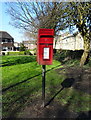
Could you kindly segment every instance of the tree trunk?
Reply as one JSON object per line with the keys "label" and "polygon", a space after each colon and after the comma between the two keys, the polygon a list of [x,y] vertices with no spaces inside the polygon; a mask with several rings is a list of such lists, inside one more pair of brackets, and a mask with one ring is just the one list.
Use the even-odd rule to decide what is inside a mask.
{"label": "tree trunk", "polygon": [[80,64],[81,68],[86,62],[89,56],[90,46],[90,41],[88,37],[86,35],[84,38],[83,36],[84,42],[84,50],[83,54],[81,58]]}

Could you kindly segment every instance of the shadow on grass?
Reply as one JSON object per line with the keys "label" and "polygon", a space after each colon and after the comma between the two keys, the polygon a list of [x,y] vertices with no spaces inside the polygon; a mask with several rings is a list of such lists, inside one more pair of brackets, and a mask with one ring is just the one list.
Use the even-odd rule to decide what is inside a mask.
{"label": "shadow on grass", "polygon": [[[33,89],[29,91],[19,97],[15,100],[9,103],[9,104],[6,109],[2,110],[3,113],[7,113],[7,116],[5,117],[9,118],[16,118],[16,114],[24,107],[26,102],[27,102],[29,96],[31,96],[31,94],[29,94],[35,91],[35,89]],[[18,104],[17,102],[18,100]],[[6,116],[2,116],[4,117]],[[3,106],[4,106],[4,105],[3,104]],[[11,108],[11,109],[10,110],[10,108]]]}
{"label": "shadow on grass", "polygon": [[[8,119],[12,118],[13,118],[13,119],[17,117],[17,114],[23,109],[21,108],[26,108],[24,107],[31,105],[32,103],[33,105],[32,100],[37,97],[33,94],[38,91],[39,91],[39,90],[41,86],[40,85],[42,84],[38,84],[37,85],[38,81],[35,82],[37,82],[35,86],[31,86],[27,88],[27,86],[25,86],[25,90],[22,86],[22,89],[21,89],[17,86],[16,88],[15,86],[15,92],[17,93],[18,90],[18,94],[17,94],[15,98],[15,96],[11,96],[9,100],[5,101],[5,104],[3,101],[3,109],[2,110],[3,114],[3,118],[10,118]],[[13,91],[14,93],[14,89],[11,89],[10,93],[11,92]],[[22,90],[22,92],[19,92],[19,89]],[[25,91],[26,88],[27,91]]]}
{"label": "shadow on grass", "polygon": [[91,111],[87,111],[89,112],[83,112],[79,113],[77,118],[75,119],[78,120],[84,120],[82,119],[87,120],[91,120]]}
{"label": "shadow on grass", "polygon": [[73,87],[75,87],[73,88],[79,92],[83,92],[90,95],[91,93],[91,86],[90,88],[91,84],[91,68],[87,69],[89,68],[74,67],[69,67],[71,68],[67,68],[66,76],[69,77],[73,77],[75,79],[75,83]]}
{"label": "shadow on grass", "polygon": [[[55,101],[50,105],[48,106],[50,107],[45,107],[44,113],[43,117],[46,118],[59,118],[65,120],[65,119],[69,120],[73,119],[74,120],[90,120],[91,118],[91,111],[81,112],[80,113],[70,110],[69,108],[71,104],[71,98],[69,99],[68,100],[67,104],[66,104],[63,106],[56,101],[55,103]],[[74,96],[72,93],[72,98],[73,100]]]}
{"label": "shadow on grass", "polygon": [[[47,116],[51,118],[55,118],[68,119],[83,120],[83,119],[90,120],[91,118],[91,111],[86,111],[85,113],[83,108],[83,112],[75,112],[75,110],[76,109],[78,108],[75,108],[77,105],[72,107],[74,107],[74,108],[74,110],[73,110],[70,109],[73,103],[72,101],[76,99],[74,98],[75,94],[74,92],[72,92],[71,95],[67,101],[67,102],[66,104],[62,106],[61,104],[57,103],[57,101],[55,102],[54,98],[61,92],[63,92],[61,91],[65,89],[63,88],[68,88],[72,86],[74,89],[74,85],[76,84],[75,82],[77,81],[73,78],[68,78],[66,79],[61,83],[62,87],[49,101],[45,104],[45,107],[44,116]],[[79,109],[80,107],[79,103],[83,101],[80,99],[79,98],[79,102],[76,101],[74,102],[78,102],[76,104],[78,103]],[[49,105],[48,107],[46,106]],[[66,97],[66,94],[65,95]]]}
{"label": "shadow on grass", "polygon": [[25,82],[27,82],[27,81],[32,79],[40,75],[42,75],[40,74],[42,73],[38,74],[34,76],[22,81],[12,85],[6,88],[4,88],[2,89],[2,93],[3,93],[12,88]]}
{"label": "shadow on grass", "polygon": [[64,88],[68,88],[72,86],[74,84],[75,80],[74,78],[67,78],[61,83],[62,87],[52,98],[48,101],[49,102],[45,104],[45,107],[51,103],[54,99]]}
{"label": "shadow on grass", "polygon": [[22,56],[24,57],[20,56],[22,57],[15,57],[12,59],[10,59],[5,62],[2,61],[2,63],[0,63],[0,67],[9,66],[20,64],[22,64],[36,61],[36,60],[35,56]]}
{"label": "shadow on grass", "polygon": [[[58,103],[58,105],[54,100],[54,103],[52,107],[51,108],[51,104],[50,104],[54,99],[63,89],[68,88],[72,86],[74,87],[74,82],[75,84],[76,80],[77,79],[69,77],[65,79],[61,84],[62,88],[52,97],[50,101],[49,100],[47,104],[46,102],[46,106],[49,105],[50,105],[49,108],[45,107],[44,110],[44,118],[54,118],[52,117],[59,118],[74,118],[78,120],[81,119],[86,119],[84,118],[88,119],[91,118],[91,111],[86,112],[76,113],[72,111],[70,111],[70,108],[69,110],[71,103],[72,105],[72,99],[74,99],[74,94],[75,96],[74,92],[71,93],[71,97],[69,97],[68,101],[67,99],[67,104],[63,106]],[[23,104],[27,102],[26,101],[25,99],[23,103],[22,102],[12,110],[10,112],[9,116],[10,120],[11,118],[15,119],[17,117],[17,113],[20,112],[21,108],[25,105]],[[24,95],[23,95],[19,98],[13,102],[12,103],[10,106],[11,108],[14,103],[17,104],[16,101],[21,101],[22,97],[24,98],[25,95],[29,96],[29,94],[27,93]],[[29,111],[30,114],[27,116],[26,114],[26,117],[31,118],[31,113],[36,112],[36,111]],[[36,104],[35,106],[34,106],[31,105],[34,104],[33,101],[32,104],[28,107],[32,107],[33,110],[34,108],[35,107],[36,109]],[[39,112],[40,111],[42,113],[43,111],[41,111],[41,108],[39,109],[39,105],[37,109],[38,109]],[[36,100],[35,99],[36,103],[37,104],[38,101]],[[38,117],[39,117],[39,116],[38,116],[33,116],[37,118]],[[82,100],[79,101],[82,102]],[[41,119],[41,114],[40,116],[40,117]],[[78,105],[79,107],[79,102]],[[79,79],[81,79],[80,77]],[[65,95],[66,97],[66,94]],[[74,108],[75,110],[75,107]]]}
{"label": "shadow on grass", "polygon": [[[27,82],[27,81],[32,79],[42,74],[43,73],[40,73],[36,75],[27,79],[17,83],[10,86],[6,88],[3,88],[2,91],[0,91],[1,92],[3,93],[12,88],[25,82]],[[47,72],[48,72],[60,66],[60,65],[57,66],[52,68],[46,71]]]}

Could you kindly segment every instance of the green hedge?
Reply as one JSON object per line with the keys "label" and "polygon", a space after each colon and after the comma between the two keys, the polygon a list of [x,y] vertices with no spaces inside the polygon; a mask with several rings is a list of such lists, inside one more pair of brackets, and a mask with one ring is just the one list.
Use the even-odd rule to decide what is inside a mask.
{"label": "green hedge", "polygon": [[60,61],[64,60],[65,58],[74,59],[80,59],[83,53],[83,50],[74,50],[76,51],[68,50],[57,50],[55,54],[54,55],[54,59]]}
{"label": "green hedge", "polygon": [[7,55],[24,55],[24,51],[19,51],[21,52],[8,52]]}
{"label": "green hedge", "polygon": [[25,53],[23,54],[28,55],[32,55],[30,52],[30,50],[27,50],[23,52]]}

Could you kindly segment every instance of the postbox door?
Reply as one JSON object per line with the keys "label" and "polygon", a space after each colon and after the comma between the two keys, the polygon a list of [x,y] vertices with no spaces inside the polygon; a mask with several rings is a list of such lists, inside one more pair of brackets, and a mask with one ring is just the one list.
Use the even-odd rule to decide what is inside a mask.
{"label": "postbox door", "polygon": [[52,63],[53,51],[52,53],[53,49],[53,45],[48,44],[50,45],[46,44],[48,45],[44,44],[42,45],[41,43],[39,46],[39,55],[40,61],[39,59],[39,64],[44,65],[51,65]]}

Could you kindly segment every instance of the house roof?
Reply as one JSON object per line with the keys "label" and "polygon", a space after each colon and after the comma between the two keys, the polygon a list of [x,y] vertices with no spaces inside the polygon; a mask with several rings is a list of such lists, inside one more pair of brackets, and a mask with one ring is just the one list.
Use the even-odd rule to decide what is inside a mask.
{"label": "house roof", "polygon": [[5,31],[0,31],[0,38],[10,38],[14,39],[10,34]]}

